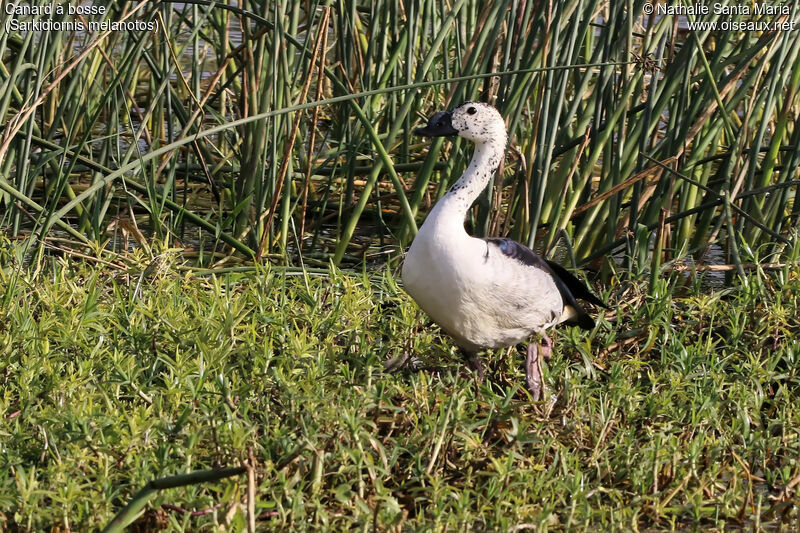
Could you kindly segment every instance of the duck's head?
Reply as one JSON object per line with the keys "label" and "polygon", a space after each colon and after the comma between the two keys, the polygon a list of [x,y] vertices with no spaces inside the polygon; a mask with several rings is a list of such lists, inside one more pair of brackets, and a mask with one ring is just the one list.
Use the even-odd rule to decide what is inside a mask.
{"label": "duck's head", "polygon": [[460,136],[476,143],[500,142],[505,145],[507,135],[504,120],[498,111],[490,105],[482,102],[467,102],[458,106],[451,111],[441,111],[432,115],[425,127],[418,128],[414,131],[417,135],[434,137],[445,136]]}

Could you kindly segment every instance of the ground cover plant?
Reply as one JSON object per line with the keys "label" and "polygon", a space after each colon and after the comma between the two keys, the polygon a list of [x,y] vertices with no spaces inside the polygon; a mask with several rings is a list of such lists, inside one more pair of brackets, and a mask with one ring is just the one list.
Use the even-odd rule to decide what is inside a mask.
{"label": "ground cover plant", "polygon": [[[681,284],[682,275],[661,282],[651,296],[640,282],[619,282],[604,292],[615,304],[588,336],[570,328],[559,330],[555,353],[546,373],[550,401],[534,404],[522,384],[522,357],[505,351],[491,357],[486,381],[478,385],[451,345],[398,288],[390,272],[297,274],[267,268],[247,273],[198,275],[167,259],[155,270],[142,255],[106,265],[54,257],[38,277],[3,269],[4,305],[0,314],[0,414],[0,528],[11,530],[79,530],[102,527],[151,479],[223,466],[239,466],[252,455],[257,465],[255,511],[258,527],[269,529],[490,530],[658,529],[754,527],[797,523],[800,429],[798,357],[800,270],[789,267],[771,274],[753,270],[747,285],[711,293],[700,283]],[[246,479],[242,476],[156,492],[136,527],[193,530],[246,527]],[[385,360],[407,351],[416,355],[416,365],[391,375],[383,370]]]}

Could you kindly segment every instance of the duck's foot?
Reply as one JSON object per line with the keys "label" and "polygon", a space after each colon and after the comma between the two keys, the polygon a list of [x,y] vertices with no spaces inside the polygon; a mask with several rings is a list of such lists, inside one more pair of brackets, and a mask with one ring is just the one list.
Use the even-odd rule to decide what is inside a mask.
{"label": "duck's foot", "polygon": [[535,343],[531,343],[528,347],[526,361],[526,383],[534,401],[539,401],[542,389],[542,378],[543,374],[542,367],[542,358],[547,359],[551,358],[552,348],[552,341],[546,334],[542,334],[542,341],[541,346]]}
{"label": "duck's foot", "polygon": [[480,356],[480,352],[470,353],[465,350],[461,350],[463,355],[470,367],[477,375],[478,381],[482,381],[484,377],[484,370]]}
{"label": "duck's foot", "polygon": [[390,359],[385,362],[384,367],[384,371],[388,373],[393,373],[399,370],[409,361],[410,357],[409,352],[405,351],[400,355]]}

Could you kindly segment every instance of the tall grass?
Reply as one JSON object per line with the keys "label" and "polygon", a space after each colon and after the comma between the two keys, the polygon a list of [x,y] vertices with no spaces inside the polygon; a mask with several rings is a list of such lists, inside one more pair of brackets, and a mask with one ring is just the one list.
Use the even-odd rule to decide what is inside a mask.
{"label": "tall grass", "polygon": [[[470,215],[471,230],[478,234],[508,234],[552,255],[563,249],[582,264],[620,252],[633,270],[660,269],[663,260],[691,253],[699,257],[717,243],[735,264],[755,256],[770,262],[794,239],[800,216],[796,197],[800,156],[800,44],[794,31],[687,31],[690,20],[642,15],[642,2],[504,0],[496,3],[412,1],[275,3],[246,0],[237,3],[196,1],[182,3],[112,2],[105,19],[157,21],[157,31],[9,33],[0,27],[0,199],[2,224],[11,235],[33,235],[36,246],[58,226],[75,242],[112,240],[112,246],[164,236],[196,250],[200,264],[254,258],[286,262],[347,262],[385,258],[408,244],[425,213],[463,169],[471,151],[466,142],[417,139],[410,134],[413,126],[432,112],[471,98],[493,102],[506,117],[512,140],[504,169]],[[756,15],[708,15],[702,22],[755,21]],[[797,1],[789,18],[798,21]],[[38,19],[73,20],[55,15]]]}

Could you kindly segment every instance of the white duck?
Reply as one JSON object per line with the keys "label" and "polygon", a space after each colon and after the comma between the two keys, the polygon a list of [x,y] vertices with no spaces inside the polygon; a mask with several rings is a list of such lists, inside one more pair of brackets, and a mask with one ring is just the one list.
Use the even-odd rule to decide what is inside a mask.
{"label": "white duck", "polygon": [[586,329],[594,328],[594,322],[578,304],[576,298],[605,307],[581,282],[561,266],[541,258],[527,247],[508,238],[474,238],[464,230],[464,221],[468,210],[498,168],[506,149],[507,135],[504,120],[495,108],[482,102],[467,102],[448,112],[435,112],[424,128],[415,129],[415,134],[425,136],[459,136],[475,142],[475,152],[467,170],[434,207],[419,230],[406,256],[402,271],[405,289],[426,313],[445,331],[453,337],[480,378],[484,376],[479,353],[483,350],[514,346],[538,334],[542,340],[541,352],[536,342],[528,346],[526,362],[526,383],[535,401],[539,399],[541,391],[541,357],[549,358],[553,343],[544,331],[552,326],[564,322],[574,323]]}

